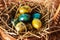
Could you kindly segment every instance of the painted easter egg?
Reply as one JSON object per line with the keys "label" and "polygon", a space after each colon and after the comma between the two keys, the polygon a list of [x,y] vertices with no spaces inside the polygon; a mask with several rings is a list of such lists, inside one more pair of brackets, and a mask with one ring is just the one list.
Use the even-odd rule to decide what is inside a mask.
{"label": "painted easter egg", "polygon": [[28,13],[32,10],[31,9],[30,7],[26,5],[27,6],[21,6],[19,9],[19,11],[21,14]]}
{"label": "painted easter egg", "polygon": [[18,32],[23,32],[26,28],[25,24],[23,22],[19,22],[15,27],[15,28],[17,31]]}
{"label": "painted easter egg", "polygon": [[38,30],[38,28],[39,30],[42,25],[42,22],[38,19],[33,19],[32,24],[33,27]]}
{"label": "painted easter egg", "polygon": [[41,14],[36,12],[36,13],[33,14],[32,17],[38,19],[42,18],[41,17]]}
{"label": "painted easter egg", "polygon": [[19,21],[24,21],[25,22],[29,21],[30,17],[31,16],[27,14],[23,14],[19,16]]}
{"label": "painted easter egg", "polygon": [[17,18],[21,15],[20,13],[16,13],[14,18],[16,19]]}
{"label": "painted easter egg", "polygon": [[19,22],[18,19],[12,19],[11,24],[12,22],[13,27],[14,26]]}

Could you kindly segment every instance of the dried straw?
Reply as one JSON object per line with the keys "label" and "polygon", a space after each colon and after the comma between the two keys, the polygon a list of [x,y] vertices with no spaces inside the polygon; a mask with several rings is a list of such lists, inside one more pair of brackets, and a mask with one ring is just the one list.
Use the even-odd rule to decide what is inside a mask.
{"label": "dried straw", "polygon": [[[27,38],[31,36],[34,37],[34,36],[38,38],[41,38],[44,37],[46,40],[49,40],[49,37],[48,34],[54,33],[54,32],[60,31],[60,28],[55,26],[56,28],[58,28],[58,30],[54,30],[54,31],[47,31],[50,30],[55,27],[50,27],[50,24],[52,22],[52,20],[55,20],[60,10],[60,4],[57,10],[53,10],[57,8],[54,8],[54,5],[52,1],[48,1],[49,0],[43,1],[43,4],[42,3],[30,2],[29,1],[21,1],[21,3],[19,4],[18,3],[15,4],[14,1],[12,6],[12,2],[10,1],[11,2],[11,5],[9,5],[10,6],[12,7],[9,9],[8,5],[7,4],[5,0],[2,1],[4,2],[5,6],[4,6],[6,9],[4,9],[4,11],[0,11],[0,19],[3,24],[3,25],[2,25],[3,27],[0,26],[0,29],[4,30],[4,32],[6,32],[7,34],[13,35],[14,32],[14,35],[18,35],[18,37],[17,40],[21,39],[21,40],[25,37]],[[12,13],[15,10],[15,16],[18,13],[18,9],[21,5],[29,5],[32,8],[31,11],[33,11],[34,9],[38,9],[34,11],[36,11],[42,13],[42,18],[40,20],[42,20],[42,22],[44,22],[44,24],[43,24],[42,28],[39,31],[37,31],[37,33],[36,33],[36,30],[34,32],[31,30],[32,31],[22,32],[22,33],[25,33],[22,35],[21,34],[17,34],[17,31],[14,29],[14,27],[11,26],[11,23],[8,23],[8,21],[11,21],[10,17],[11,19]],[[3,18],[6,18],[4,16],[7,16],[7,19],[4,20]],[[38,35],[41,35],[41,36],[38,36]],[[19,5],[17,6],[17,4]],[[26,3],[24,4],[24,3]],[[15,9],[15,8],[17,8]],[[3,15],[5,15],[3,16]],[[55,15],[53,16],[53,15]],[[9,31],[9,30],[11,30]],[[11,32],[11,31],[13,31]],[[37,34],[39,34],[37,35]],[[29,35],[27,36],[27,35]],[[31,4],[32,4],[32,5]],[[8,8],[8,9],[7,9]],[[10,25],[9,24],[10,24]],[[6,28],[7,28],[7,29]],[[13,37],[13,36],[12,36]],[[46,37],[45,37],[46,36]]]}

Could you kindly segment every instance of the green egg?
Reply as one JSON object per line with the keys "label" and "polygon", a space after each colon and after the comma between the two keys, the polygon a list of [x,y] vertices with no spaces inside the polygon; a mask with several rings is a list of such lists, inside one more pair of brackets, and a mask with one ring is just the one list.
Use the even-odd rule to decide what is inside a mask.
{"label": "green egg", "polygon": [[19,16],[19,21],[24,21],[25,22],[29,21],[30,17],[31,16],[27,14],[23,14]]}
{"label": "green egg", "polygon": [[14,26],[19,22],[18,19],[12,19],[11,24],[12,22],[13,27]]}

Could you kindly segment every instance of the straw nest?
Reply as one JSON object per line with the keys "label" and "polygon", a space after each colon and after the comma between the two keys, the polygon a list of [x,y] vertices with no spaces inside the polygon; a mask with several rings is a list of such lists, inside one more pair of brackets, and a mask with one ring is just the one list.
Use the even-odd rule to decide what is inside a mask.
{"label": "straw nest", "polygon": [[[59,24],[60,25],[60,22],[59,22],[59,16],[60,16],[59,11],[60,11],[60,5],[56,8],[54,4],[52,1],[47,1],[47,0],[40,3],[37,3],[38,2],[20,1],[20,2],[4,1],[4,0],[2,1],[3,3],[0,4],[1,9],[0,9],[0,29],[4,30],[4,32],[10,35],[15,38],[18,39],[18,40],[21,39],[21,40],[25,38],[28,38],[28,37],[37,37],[37,38],[41,38],[43,40],[45,39],[45,40],[49,40],[49,35],[60,30]],[[42,13],[42,18],[40,19],[42,21],[43,25],[42,28],[40,29],[40,31],[37,31],[37,30],[33,31],[31,29],[30,31],[22,32],[20,34],[17,34],[17,31],[15,30],[14,26],[12,26],[11,21],[12,18],[14,18],[16,13],[18,12],[18,9],[21,5],[27,5],[30,6],[32,10],[31,11],[33,11],[33,10],[37,12]],[[32,26],[29,23],[28,26]],[[45,38],[43,39],[43,38]],[[9,3],[10,3],[10,4]],[[37,31],[37,32],[36,32]]]}

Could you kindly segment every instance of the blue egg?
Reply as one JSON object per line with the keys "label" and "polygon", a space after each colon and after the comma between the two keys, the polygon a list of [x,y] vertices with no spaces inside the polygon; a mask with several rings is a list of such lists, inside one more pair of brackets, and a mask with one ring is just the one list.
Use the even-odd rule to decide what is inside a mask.
{"label": "blue egg", "polygon": [[30,15],[26,14],[21,14],[19,17],[19,21],[25,21],[25,22],[29,21],[30,17]]}
{"label": "blue egg", "polygon": [[37,12],[33,14],[32,17],[38,19],[39,19],[41,18],[41,14]]}

